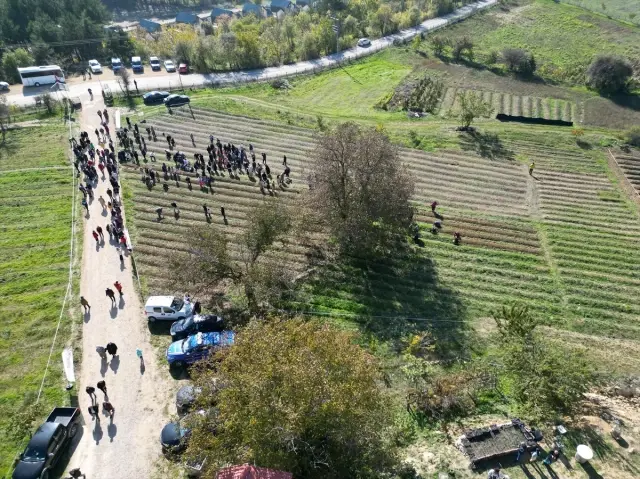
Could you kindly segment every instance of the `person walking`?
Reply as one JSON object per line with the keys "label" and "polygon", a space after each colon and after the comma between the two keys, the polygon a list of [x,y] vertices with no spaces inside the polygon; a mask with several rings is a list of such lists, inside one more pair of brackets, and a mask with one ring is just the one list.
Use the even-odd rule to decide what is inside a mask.
{"label": "person walking", "polygon": [[136,93],[139,93],[137,82],[134,78],[134,85],[136,89]]}
{"label": "person walking", "polygon": [[285,154],[283,157],[283,160],[282,165],[287,166],[287,158]]}
{"label": "person walking", "polygon": [[105,199],[101,196],[99,196],[98,201],[100,204],[103,210],[106,209],[106,203]]}
{"label": "person walking", "polygon": [[220,207],[220,211],[224,221],[226,222],[227,220],[226,216],[225,209],[224,207]]}
{"label": "person walking", "polygon": [[108,188],[106,191],[107,195],[109,196],[112,201],[113,199],[113,194],[112,190]]}
{"label": "person walking", "polygon": [[96,403],[94,402],[97,401],[97,398],[95,394],[95,388],[91,386],[87,386],[85,390],[90,397],[92,405]]}
{"label": "person walking", "polygon": [[118,349],[116,344],[112,342],[110,342],[106,345],[106,349],[107,351],[112,357],[116,355],[117,353],[117,349]]}
{"label": "person walking", "polygon": [[211,214],[209,209],[207,205],[205,204],[203,204],[203,208],[206,220],[209,221],[211,220]]}
{"label": "person walking", "polygon": [[267,157],[266,153],[262,152],[262,163],[265,164],[266,164],[266,159]]}
{"label": "person walking", "polygon": [[118,281],[117,280],[114,284],[114,286],[118,292],[120,297],[123,297],[122,286],[120,282]]}
{"label": "person walking", "polygon": [[87,196],[83,197],[82,202],[81,200],[82,205],[85,209],[87,213],[88,214],[89,214],[88,203],[86,197]]}
{"label": "person walking", "polygon": [[84,309],[85,314],[86,313],[90,311],[91,307],[88,301],[82,296],[80,298],[80,302]]}
{"label": "person walking", "polygon": [[97,245],[99,245],[99,237],[98,233],[94,230],[93,229],[92,234],[95,240]]}
{"label": "person walking", "polygon": [[109,401],[105,401],[104,403],[103,401],[103,412],[105,412],[110,418],[112,421],[114,414],[115,410],[113,406]]}
{"label": "person walking", "polygon": [[115,306],[116,301],[115,298],[115,294],[113,290],[109,288],[106,288],[105,293],[107,297],[111,300],[112,304],[112,306]]}
{"label": "person walking", "polygon": [[112,237],[112,229],[110,225],[108,223],[105,228],[110,237],[110,240]]}
{"label": "person walking", "polygon": [[122,250],[119,248],[117,248],[117,251],[119,255],[119,261],[120,259],[121,268],[124,264],[124,258]]}
{"label": "person walking", "polygon": [[532,176],[533,176],[533,172],[535,168],[535,160],[534,162],[533,160],[529,166],[529,175]]}
{"label": "person walking", "polygon": [[96,348],[96,352],[98,353],[102,360],[107,360],[106,350],[105,347],[101,346],[97,346]]}
{"label": "person walking", "polygon": [[438,202],[437,201],[433,201],[431,204],[431,209],[434,214],[436,211],[436,207],[438,206]]}
{"label": "person walking", "polygon": [[104,122],[105,121],[107,124],[109,121],[109,117],[107,109],[105,108],[103,111]]}
{"label": "person walking", "polygon": [[101,226],[97,226],[96,229],[96,231],[100,237],[101,240],[104,241],[104,236],[103,231]]}
{"label": "person walking", "polygon": [[102,380],[97,383],[97,388],[101,390],[105,396],[106,399],[107,397],[107,391],[106,382],[103,380]]}

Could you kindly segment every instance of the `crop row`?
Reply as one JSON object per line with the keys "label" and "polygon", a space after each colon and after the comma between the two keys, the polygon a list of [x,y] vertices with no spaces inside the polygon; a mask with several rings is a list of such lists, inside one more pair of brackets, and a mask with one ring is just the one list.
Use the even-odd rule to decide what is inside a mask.
{"label": "crop row", "polygon": [[568,121],[578,121],[579,115],[579,108],[573,103],[565,100],[535,97],[515,95],[507,93],[488,91],[471,90],[453,87],[449,87],[445,90],[438,114],[444,117],[454,114],[460,110],[459,95],[469,92],[481,97],[484,101],[492,106],[494,114],[502,114],[526,117]]}

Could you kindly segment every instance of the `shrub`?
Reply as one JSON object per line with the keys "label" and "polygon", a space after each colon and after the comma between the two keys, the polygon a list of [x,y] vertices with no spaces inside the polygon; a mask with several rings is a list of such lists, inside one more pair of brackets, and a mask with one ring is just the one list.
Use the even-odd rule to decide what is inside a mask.
{"label": "shrub", "polygon": [[449,40],[445,38],[438,36],[434,36],[431,41],[432,46],[435,56],[441,56],[444,54],[445,50],[450,44]]}
{"label": "shrub", "polygon": [[497,51],[493,50],[487,54],[486,59],[485,61],[487,65],[493,65],[497,63],[499,59],[499,55]]}
{"label": "shrub", "polygon": [[463,56],[466,56],[469,61],[473,61],[473,49],[474,45],[470,38],[465,36],[456,40],[454,44],[452,54],[453,58],[457,61],[461,60]]}
{"label": "shrub", "polygon": [[586,82],[587,86],[605,94],[611,94],[623,92],[627,89],[629,81],[633,74],[633,69],[630,63],[626,60],[622,58],[613,56],[602,56],[595,59],[588,68],[586,74],[587,79]]}
{"label": "shrub", "polygon": [[521,49],[508,48],[503,50],[502,55],[502,61],[510,72],[525,76],[531,76],[535,71],[537,66],[533,54]]}
{"label": "shrub", "polygon": [[633,146],[640,147],[640,126],[634,126],[625,133],[625,140],[628,144]]}

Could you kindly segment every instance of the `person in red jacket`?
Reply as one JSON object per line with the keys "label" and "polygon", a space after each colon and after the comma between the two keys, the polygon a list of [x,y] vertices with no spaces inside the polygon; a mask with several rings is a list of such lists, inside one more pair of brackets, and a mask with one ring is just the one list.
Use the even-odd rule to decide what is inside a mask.
{"label": "person in red jacket", "polygon": [[122,287],[121,283],[118,281],[117,280],[114,284],[114,286],[118,292],[121,298],[123,296]]}

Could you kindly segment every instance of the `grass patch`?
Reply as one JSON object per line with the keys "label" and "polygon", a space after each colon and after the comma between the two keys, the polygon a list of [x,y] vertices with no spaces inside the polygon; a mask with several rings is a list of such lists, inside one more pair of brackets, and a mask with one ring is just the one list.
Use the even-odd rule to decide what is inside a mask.
{"label": "grass patch", "polygon": [[595,56],[603,53],[616,54],[632,58],[640,58],[640,29],[572,6],[550,0],[517,0],[509,10],[494,9],[480,14],[444,31],[443,36],[453,39],[466,35],[473,39],[476,46],[476,52],[485,55],[492,51],[500,51],[507,47],[526,49],[534,54],[538,65],[538,74],[543,78],[555,81],[582,84],[584,80],[584,71]]}
{"label": "grass patch", "polygon": [[[34,400],[40,385],[67,285],[70,242],[71,204],[73,178],[71,168],[18,172],[7,172],[12,169],[60,166],[67,164],[65,127],[49,125],[8,131],[6,145],[0,146],[0,243],[4,253],[0,262],[0,310],[3,320],[0,330],[0,430],[5,431],[9,418]],[[70,319],[64,318],[54,356],[44,387],[41,402],[44,411],[56,405],[66,404],[69,395],[63,389],[60,353],[71,328]],[[6,438],[0,443],[0,468],[6,471],[20,445]]]}

